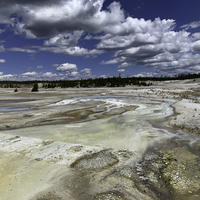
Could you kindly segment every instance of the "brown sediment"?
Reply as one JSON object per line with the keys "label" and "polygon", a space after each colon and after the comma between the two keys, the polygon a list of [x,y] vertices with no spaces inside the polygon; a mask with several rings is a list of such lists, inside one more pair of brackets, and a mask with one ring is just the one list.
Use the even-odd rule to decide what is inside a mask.
{"label": "brown sediment", "polygon": [[118,163],[119,161],[116,155],[115,155],[108,150],[102,150],[102,151],[91,154],[85,155],[80,158],[78,158],[75,162],[71,164],[71,167],[76,168],[81,170],[85,170],[88,171],[93,170],[97,171],[105,169],[114,165]]}
{"label": "brown sediment", "polygon": [[163,200],[173,199],[176,200],[180,199],[187,200],[196,196],[200,197],[199,181],[200,173],[198,169],[200,162],[199,156],[191,152],[189,148],[184,144],[190,141],[183,142],[174,138],[163,143],[156,145],[148,150],[144,155],[142,159],[136,166],[136,173],[138,177],[136,180],[138,185],[141,185],[137,188],[142,188],[142,186],[145,186],[155,193],[158,199]]}
{"label": "brown sediment", "polygon": [[37,198],[37,200],[62,200],[62,197],[60,197],[55,194],[57,192],[49,192],[44,195],[42,195],[42,196]]}
{"label": "brown sediment", "polygon": [[166,118],[157,119],[149,120],[147,121],[155,128],[160,129],[164,129],[168,131],[169,132],[176,134],[177,132],[177,130],[172,127],[168,125],[168,121],[170,120],[170,117],[168,117]]}
{"label": "brown sediment", "polygon": [[118,191],[112,190],[104,193],[98,194],[94,197],[94,199],[92,200],[125,200],[124,195]]}
{"label": "brown sediment", "polygon": [[152,119],[147,121],[154,127],[160,129],[164,129],[172,133],[176,134],[179,129],[177,129],[173,126],[170,125],[170,121],[175,117],[181,113],[176,112],[176,109],[172,106],[175,104],[170,105],[170,106],[173,110],[173,114],[167,117],[162,118],[158,119]]}
{"label": "brown sediment", "polygon": [[[50,114],[45,118],[42,116],[37,119],[33,114],[26,114],[15,117],[10,117],[7,121],[6,117],[4,121],[2,121],[3,125],[1,125],[0,130],[10,130],[14,129],[25,128],[35,126],[51,125],[62,124],[67,124],[85,122],[94,120],[99,119],[104,119],[114,117],[124,113],[128,111],[132,111],[136,109],[138,107],[136,106],[126,106],[122,109],[123,108],[114,108],[109,112],[107,112],[105,107],[100,108],[102,109],[97,109],[96,107],[92,107],[85,109],[79,109],[62,112],[55,112],[52,114]],[[16,123],[17,119],[20,122]],[[47,111],[45,110],[45,112],[49,112]]]}

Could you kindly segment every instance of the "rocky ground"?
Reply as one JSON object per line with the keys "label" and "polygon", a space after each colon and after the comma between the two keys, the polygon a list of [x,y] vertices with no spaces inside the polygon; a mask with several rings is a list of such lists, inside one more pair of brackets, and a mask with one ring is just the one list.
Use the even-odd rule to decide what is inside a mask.
{"label": "rocky ground", "polygon": [[20,89],[16,94],[10,89],[0,89],[0,198],[6,200],[91,200],[157,200],[180,200],[195,200],[200,199],[200,140],[199,136],[200,122],[200,79],[194,82],[190,80],[166,82],[157,82],[155,86],[145,87],[68,89],[41,90],[37,93],[32,93],[25,89]]}

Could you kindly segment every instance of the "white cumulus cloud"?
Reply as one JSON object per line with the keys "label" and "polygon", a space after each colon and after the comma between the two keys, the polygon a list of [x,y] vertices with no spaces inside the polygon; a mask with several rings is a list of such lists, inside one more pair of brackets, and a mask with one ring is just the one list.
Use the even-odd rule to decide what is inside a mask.
{"label": "white cumulus cloud", "polygon": [[83,31],[75,31],[72,33],[67,33],[59,34],[53,37],[48,40],[47,39],[44,43],[44,46],[75,46],[78,42],[78,41],[81,37],[83,33]]}
{"label": "white cumulus cloud", "polygon": [[78,70],[78,69],[76,65],[77,64],[64,63],[62,64],[56,68],[56,71],[61,72],[71,73]]}
{"label": "white cumulus cloud", "polygon": [[195,42],[194,42],[192,46],[193,50],[196,52],[200,52],[200,40],[199,40]]}
{"label": "white cumulus cloud", "polygon": [[125,72],[125,69],[120,69],[118,70],[116,71],[118,72]]}
{"label": "white cumulus cloud", "polygon": [[118,70],[120,68],[124,68],[129,66],[133,64],[125,62],[123,63],[122,64],[118,66]]}
{"label": "white cumulus cloud", "polygon": [[157,75],[156,73],[148,72],[140,72],[142,73],[138,73],[137,75],[134,75],[134,77],[153,77]]}
{"label": "white cumulus cloud", "polygon": [[0,59],[0,63],[5,63],[7,61],[4,59]]}
{"label": "white cumulus cloud", "polygon": [[81,74],[82,73],[90,74],[91,73],[91,69],[89,68],[83,68],[85,69],[81,70]]}
{"label": "white cumulus cloud", "polygon": [[196,39],[198,39],[196,40],[200,39],[200,32],[196,32],[198,33],[194,33],[192,36]]}
{"label": "white cumulus cloud", "polygon": [[[39,2],[38,0],[34,1],[12,0],[2,0],[0,3],[0,23],[11,23],[15,28],[17,33],[21,34],[26,33],[28,37],[40,37],[53,37],[59,34],[65,33],[67,31],[76,31],[85,30],[91,32],[100,32],[105,29],[109,29],[110,25],[114,25],[119,23],[124,20],[124,13],[120,8],[120,4],[116,2],[111,3],[107,10],[102,10],[104,0],[92,0],[88,1],[82,0],[67,0],[49,1],[45,0]],[[16,13],[18,17],[21,17],[21,21],[17,20],[17,18],[13,16],[10,20],[9,16],[14,13]]]}
{"label": "white cumulus cloud", "polygon": [[37,66],[36,69],[43,69],[45,67],[43,66]]}
{"label": "white cumulus cloud", "polygon": [[37,72],[26,72],[21,74],[23,75],[21,76],[36,76],[37,74]]}
{"label": "white cumulus cloud", "polygon": [[4,46],[2,44],[0,47],[0,52],[4,52],[5,50]]}

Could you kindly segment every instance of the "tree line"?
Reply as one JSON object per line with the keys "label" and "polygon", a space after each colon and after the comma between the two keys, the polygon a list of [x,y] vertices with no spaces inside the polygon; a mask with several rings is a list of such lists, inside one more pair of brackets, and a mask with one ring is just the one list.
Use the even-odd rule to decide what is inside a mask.
{"label": "tree line", "polygon": [[[124,87],[129,85],[144,86],[149,86],[153,84],[154,82],[159,81],[180,80],[188,79],[192,79],[195,81],[196,78],[200,78],[200,73],[196,74],[192,74],[188,73],[190,74],[180,74],[173,77],[168,76],[152,77],[129,77],[123,78],[119,75],[118,77],[100,78],[91,79],[72,80],[68,80],[44,81],[37,81],[37,84],[41,84],[40,87],[45,88],[53,88],[58,87],[63,88],[84,87],[88,88],[91,87]],[[35,81],[0,81],[0,87],[3,88],[15,88],[28,87],[32,87],[35,83]]]}

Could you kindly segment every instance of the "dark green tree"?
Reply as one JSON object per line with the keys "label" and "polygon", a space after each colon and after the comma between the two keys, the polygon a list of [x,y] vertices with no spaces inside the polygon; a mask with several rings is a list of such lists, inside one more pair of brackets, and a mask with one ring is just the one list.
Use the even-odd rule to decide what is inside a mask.
{"label": "dark green tree", "polygon": [[34,85],[31,91],[32,92],[38,92],[38,84],[36,80],[34,84]]}

